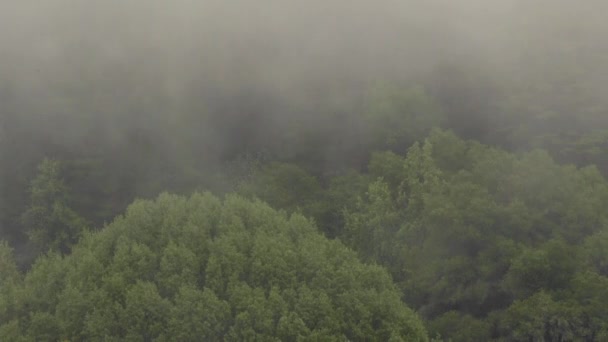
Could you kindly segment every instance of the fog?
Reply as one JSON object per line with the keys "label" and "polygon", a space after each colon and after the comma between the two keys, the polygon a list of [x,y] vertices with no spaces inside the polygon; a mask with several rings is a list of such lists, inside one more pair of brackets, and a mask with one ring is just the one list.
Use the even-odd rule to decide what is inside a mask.
{"label": "fog", "polygon": [[[608,0],[162,0],[0,0],[0,340],[18,340],[18,335],[51,340],[78,340],[104,336],[180,339],[188,333],[216,333],[224,339],[256,339],[290,332],[285,339],[316,338],[346,330],[341,340],[388,340],[409,333],[410,314],[394,313],[400,297],[425,320],[429,334],[457,341],[599,339],[608,332],[608,313],[600,305],[606,299],[608,230],[608,92]],[[136,199],[151,199],[166,191],[182,195],[208,191],[219,197],[196,196],[189,200],[163,195],[156,204],[140,202],[127,209]],[[362,273],[355,259],[374,264],[374,272]],[[260,203],[246,204],[245,199],[258,198],[282,213],[275,213]],[[217,199],[232,192],[244,198],[221,201]],[[360,338],[352,334],[382,333],[384,337]],[[324,238],[339,240],[324,248]],[[273,333],[256,335],[269,326]],[[428,340],[420,324],[421,341]],[[315,229],[324,235],[309,238]]]}
{"label": "fog", "polygon": [[[304,131],[319,142],[309,149],[325,150],[319,163],[330,169],[349,153],[335,144],[355,145],[359,132],[348,125],[352,113],[360,112],[372,87],[388,83],[404,87],[421,86],[439,101],[450,119],[448,126],[466,137],[507,146],[531,145],[520,136],[544,133],[546,126],[571,129],[602,124],[608,119],[605,91],[608,80],[608,25],[604,19],[608,9],[606,1],[557,1],[405,0],[221,1],[103,1],[61,0],[32,2],[3,0],[0,4],[0,110],[3,172],[19,176],[19,182],[5,180],[4,189],[24,187],[41,157],[82,158],[111,155],[115,158],[109,165],[131,163],[144,171],[152,158],[169,169],[187,159],[194,169],[233,159],[245,151],[260,152],[275,146],[296,146],[303,140],[297,135]],[[530,118],[554,117],[553,113],[561,113],[556,120],[528,122]],[[297,159],[297,151],[282,157]],[[141,181],[142,170],[132,182]]]}
{"label": "fog", "polygon": [[[0,17],[1,71],[3,83],[16,93],[21,105],[24,101],[37,122],[51,125],[55,107],[64,108],[66,101],[78,102],[80,110],[108,115],[134,111],[126,107],[158,100],[158,115],[174,115],[200,99],[212,108],[245,96],[256,102],[263,102],[264,110],[294,113],[300,110],[279,110],[278,106],[312,106],[318,102],[347,103],[378,81],[424,83],[438,66],[446,64],[467,65],[493,79],[546,77],[554,68],[570,66],[573,59],[581,70],[572,70],[572,77],[587,77],[579,82],[604,82],[606,78],[606,26],[601,18],[607,6],[601,1],[578,3],[559,1],[390,1],[317,1],[295,2],[273,1],[116,1],[92,2],[63,0],[31,3],[2,1]],[[93,98],[78,97],[81,92]]]}

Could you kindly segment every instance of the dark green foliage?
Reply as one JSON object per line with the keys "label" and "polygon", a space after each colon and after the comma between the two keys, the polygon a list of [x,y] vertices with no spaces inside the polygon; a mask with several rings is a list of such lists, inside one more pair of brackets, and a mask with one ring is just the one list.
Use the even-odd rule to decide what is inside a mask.
{"label": "dark green foliage", "polygon": [[316,178],[309,174],[303,169],[294,164],[280,163],[271,163],[262,166],[257,170],[253,172],[251,179],[240,184],[238,192],[244,195],[257,197],[274,207],[284,209],[290,212],[298,211],[309,216],[318,216],[320,212],[322,203],[322,198],[321,187]]}
{"label": "dark green foliage", "polygon": [[57,161],[45,159],[38,167],[38,175],[32,180],[30,190],[30,206],[22,215],[21,220],[31,242],[38,254],[43,253],[49,250],[67,253],[86,228],[87,224],[76,212],[69,207],[70,201],[68,190],[63,179],[62,164]]}
{"label": "dark green foliage", "polygon": [[608,184],[595,169],[557,165],[545,152],[537,151],[517,156],[473,142],[464,141],[447,132],[435,131],[422,144],[414,144],[404,158],[391,153],[377,154],[370,161],[369,172],[376,180],[369,183],[368,190],[355,207],[345,213],[345,233],[340,236],[366,260],[376,261],[387,267],[403,290],[406,302],[415,307],[428,319],[431,336],[439,335],[455,341],[482,341],[504,338],[508,340],[593,340],[605,332],[606,326],[591,317],[606,317],[592,302],[602,297],[605,291],[586,283],[587,279],[595,283],[605,283],[605,228],[608,224],[608,214],[604,209],[608,204]]}
{"label": "dark green foliage", "polygon": [[371,145],[377,149],[389,149],[397,151],[403,151],[414,142],[425,137],[433,127],[441,126],[445,118],[442,108],[420,87],[405,89],[401,89],[392,85],[383,85],[374,88],[370,95],[369,106],[364,116],[366,126],[369,127]]}
{"label": "dark green foliage", "polygon": [[510,268],[506,276],[506,280],[509,285],[510,290],[517,298],[525,298],[542,289],[551,290],[561,290],[569,288],[572,279],[581,266],[581,262],[578,256],[578,252],[574,247],[566,245],[563,241],[558,241],[552,240],[547,243],[533,250],[528,250],[524,251],[516,257],[512,259]]}
{"label": "dark green foliage", "polygon": [[321,216],[317,219],[319,228],[330,237],[337,237],[342,236],[346,233],[343,232],[344,224],[344,211],[353,210],[357,204],[360,197],[366,192],[369,181],[369,176],[350,170],[341,175],[331,178],[324,195],[325,202]]}
{"label": "dark green foliage", "polygon": [[429,334],[435,337],[435,333],[448,338],[452,341],[487,341],[491,340],[489,323],[475,318],[469,315],[464,315],[456,311],[449,311],[436,318],[428,323]]}
{"label": "dark green foliage", "polygon": [[22,277],[17,268],[13,255],[13,251],[5,241],[0,241],[0,321],[9,324],[1,329],[8,329],[6,333],[8,337],[12,335],[15,328],[11,328],[10,318],[15,314],[18,304],[17,298],[19,293]]}

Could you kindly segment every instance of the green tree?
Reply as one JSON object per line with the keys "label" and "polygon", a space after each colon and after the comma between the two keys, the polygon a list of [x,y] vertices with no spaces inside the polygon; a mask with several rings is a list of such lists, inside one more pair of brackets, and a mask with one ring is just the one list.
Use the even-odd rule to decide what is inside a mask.
{"label": "green tree", "polygon": [[219,340],[227,333],[225,322],[231,319],[230,305],[225,301],[220,300],[211,290],[207,289],[200,290],[193,286],[184,285],[180,288],[175,300],[175,304],[172,308],[167,334],[168,340],[190,341],[211,340]]}
{"label": "green tree", "polygon": [[525,298],[540,290],[562,290],[570,287],[570,283],[574,277],[577,271],[581,269],[582,263],[576,248],[569,246],[562,241],[558,240],[552,240],[541,246],[534,249],[524,251],[518,256],[514,258],[505,279],[508,285],[512,290],[516,298]]}
{"label": "green tree", "polygon": [[124,309],[121,313],[121,319],[126,331],[125,339],[131,341],[150,341],[158,339],[166,330],[171,307],[171,303],[167,299],[161,298],[155,284],[148,282],[139,281],[127,290],[125,297],[125,305]]}
{"label": "green tree", "polygon": [[[339,238],[348,243],[366,260],[375,261],[388,268],[403,293],[406,302],[416,308],[427,320],[432,333],[457,341],[511,338],[506,328],[502,330],[495,327],[521,324],[528,304],[540,299],[550,310],[546,324],[553,324],[553,318],[563,320],[571,327],[563,331],[561,326],[542,331],[539,335],[526,328],[521,328],[523,336],[550,336],[548,341],[565,335],[583,339],[602,335],[603,326],[591,318],[594,314],[603,317],[601,309],[588,303],[604,297],[602,291],[584,283],[586,279],[605,276],[606,261],[604,228],[608,217],[604,209],[608,193],[607,183],[594,167],[577,168],[570,165],[560,166],[543,150],[517,155],[474,142],[462,140],[449,132],[434,130],[424,142],[414,144],[403,157],[391,152],[373,154],[368,169],[368,177],[374,179],[352,207],[345,211],[345,228]],[[595,275],[581,278],[581,272],[593,271]],[[558,310],[571,307],[563,315]],[[535,297],[544,292],[549,297]],[[537,324],[542,329],[545,320]]]}
{"label": "green tree", "polygon": [[428,323],[429,332],[431,336],[439,335],[448,337],[450,341],[456,342],[487,341],[491,341],[491,330],[490,323],[456,311],[449,311],[436,318]]}
{"label": "green tree", "polygon": [[500,328],[505,336],[510,340],[520,341],[524,340],[541,341],[584,341],[583,337],[580,330],[583,326],[577,313],[579,307],[575,304],[555,301],[548,293],[541,291],[524,300],[516,301],[506,310],[503,318],[501,319]]}
{"label": "green tree", "polygon": [[30,206],[23,214],[21,219],[29,237],[30,241],[38,253],[43,253],[49,250],[67,253],[73,244],[77,242],[87,225],[86,221],[70,208],[69,191],[62,177],[62,166],[60,162],[55,160],[45,159],[40,164],[38,168],[38,174],[32,181],[30,187]]}
{"label": "green tree", "polygon": [[247,196],[256,197],[268,203],[275,208],[282,209],[292,212],[298,211],[308,216],[319,217],[323,209],[322,189],[317,179],[302,168],[294,164],[273,162],[258,168],[253,173],[251,179],[242,183],[239,187],[238,192],[243,195]]}
{"label": "green tree", "polygon": [[[8,322],[10,317],[15,315],[18,305],[19,288],[21,287],[22,276],[17,268],[16,264],[13,257],[13,249],[4,241],[0,241],[0,322]],[[6,328],[9,329],[8,325]]]}
{"label": "green tree", "polygon": [[[427,341],[426,332],[416,314],[401,302],[400,294],[386,271],[381,267],[362,264],[354,253],[339,242],[329,240],[317,232],[315,226],[301,215],[277,212],[264,203],[230,195],[223,202],[209,194],[195,194],[189,199],[164,194],[155,201],[136,201],[125,214],[97,233],[86,233],[68,257],[53,253],[40,257],[21,283],[17,283],[16,309],[7,311],[0,321],[0,339],[19,336],[35,339],[131,340],[136,341],[163,340],[279,340],[283,339],[324,340],[344,339],[378,341]],[[3,292],[0,302],[9,300]]]}

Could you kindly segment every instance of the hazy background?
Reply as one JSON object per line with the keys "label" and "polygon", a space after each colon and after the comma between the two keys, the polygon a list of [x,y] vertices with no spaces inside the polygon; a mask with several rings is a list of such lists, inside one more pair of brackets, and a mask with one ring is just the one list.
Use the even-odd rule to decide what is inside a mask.
{"label": "hazy background", "polygon": [[[480,78],[495,86],[506,87],[531,86],[539,79],[548,83],[581,86],[605,83],[607,76],[607,26],[602,18],[608,6],[602,1],[437,1],[282,1],[113,1],[95,2],[65,1],[3,2],[0,9],[1,77],[4,97],[9,97],[19,109],[19,117],[30,116],[49,134],[60,130],[63,138],[81,139],[71,126],[60,120],[67,105],[89,117],[98,112],[95,130],[102,130],[109,139],[122,138],[116,122],[128,114],[135,121],[167,120],[172,116],[203,106],[212,114],[222,112],[222,116],[268,116],[280,121],[277,117],[314,110],[319,104],[348,105],[377,81],[395,81],[416,84],[437,82],[439,68],[446,66],[464,68],[463,77]],[[578,89],[552,89],[553,100],[559,91],[572,93]],[[596,95],[600,101],[605,90],[598,87]],[[144,107],[147,112],[135,114]],[[123,130],[130,122],[122,122]],[[538,97],[539,102],[551,100]]]}
{"label": "hazy background", "polygon": [[[447,117],[447,126],[463,137],[516,149],[550,146],[548,137],[565,136],[573,141],[608,124],[608,30],[606,1],[516,0],[494,1],[403,0],[223,1],[116,1],[49,0],[35,1],[0,1],[0,112],[1,204],[4,226],[14,227],[27,199],[27,185],[42,157],[91,162],[81,176],[72,176],[74,186],[79,178],[98,180],[96,189],[83,187],[89,197],[103,198],[114,206],[107,213],[119,212],[134,196],[151,196],[164,189],[192,190],[196,184],[217,185],[214,180],[202,180],[200,174],[219,172],[216,166],[252,154],[271,154],[274,159],[303,161],[307,158],[317,174],[357,164],[363,129],[355,117],[365,110],[370,91],[379,84],[392,84],[402,88],[420,86],[441,105]],[[593,160],[584,158],[563,160],[587,163]]]}

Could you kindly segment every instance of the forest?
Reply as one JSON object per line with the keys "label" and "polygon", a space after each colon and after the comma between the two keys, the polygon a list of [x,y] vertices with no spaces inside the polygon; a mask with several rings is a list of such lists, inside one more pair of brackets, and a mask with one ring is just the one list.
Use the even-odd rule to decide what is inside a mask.
{"label": "forest", "polygon": [[314,341],[529,342],[608,341],[608,48],[607,1],[589,0],[583,5],[571,1],[387,0],[312,0],[308,2],[188,0],[170,2],[59,0],[34,4],[0,1],[0,341]]}

